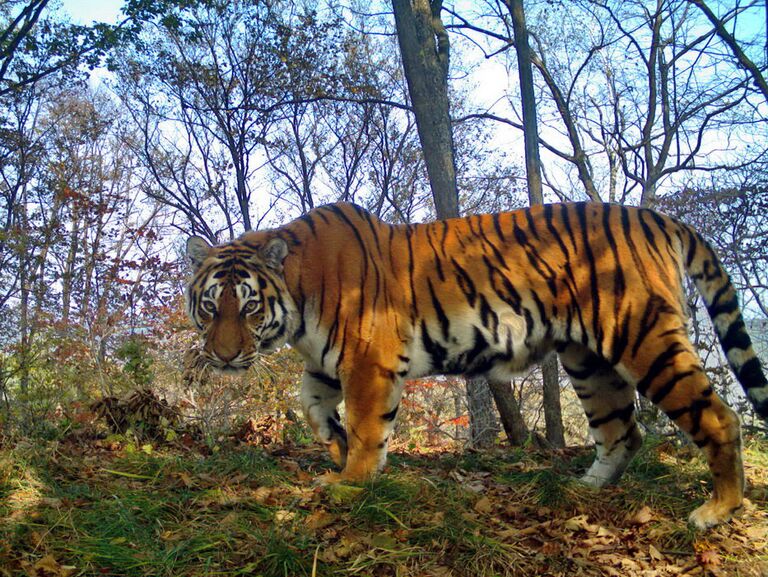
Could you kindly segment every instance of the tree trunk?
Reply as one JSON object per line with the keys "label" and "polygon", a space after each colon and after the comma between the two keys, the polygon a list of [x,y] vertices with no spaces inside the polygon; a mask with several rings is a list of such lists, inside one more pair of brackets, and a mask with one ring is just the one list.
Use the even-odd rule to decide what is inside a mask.
{"label": "tree trunk", "polygon": [[[434,200],[437,218],[443,219],[459,216],[458,193],[447,83],[450,53],[449,39],[440,17],[443,0],[392,0],[395,21],[403,65]],[[494,394],[503,423],[514,423],[517,431],[524,430],[523,439],[528,437],[517,403],[499,403],[499,397]],[[478,397],[480,404],[484,389],[468,382],[468,394]],[[482,420],[486,417],[474,414],[470,404],[470,427],[477,418],[482,421],[474,425],[477,429],[483,428]]]}
{"label": "tree trunk", "polygon": [[441,219],[455,217],[459,215],[455,164],[447,81],[450,50],[448,36],[439,17],[443,0],[392,0],[397,32],[405,73],[434,200],[437,216]]}
{"label": "tree trunk", "polygon": [[513,392],[512,387],[510,382],[490,382],[489,385],[500,414],[503,427],[510,443],[515,446],[520,446],[524,444],[528,438],[529,434],[522,415],[519,404],[515,398]]}
{"label": "tree trunk", "polygon": [[553,447],[560,448],[565,447],[564,428],[562,420],[562,411],[561,407],[559,375],[557,358],[553,353],[541,363],[543,387],[543,402],[546,430],[545,436],[547,440]]}
{"label": "tree trunk", "polygon": [[30,265],[33,257],[29,256],[30,247],[29,236],[30,232],[27,208],[27,188],[26,184],[22,187],[21,203],[19,208],[22,240],[19,244],[20,309],[19,331],[20,335],[19,362],[19,371],[20,389],[23,394],[28,393],[30,380],[31,348],[30,309],[31,280]]}
{"label": "tree trunk", "polygon": [[[523,117],[526,169],[530,204],[543,204],[543,197],[540,160],[538,149],[538,135],[535,97],[531,62],[532,62],[522,0],[504,0],[513,19],[514,42],[518,60]],[[565,446],[561,411],[557,359],[553,354],[542,363],[542,371],[544,406],[547,440],[555,447]]]}
{"label": "tree trunk", "polygon": [[494,399],[488,382],[483,378],[467,378],[466,383],[466,389],[468,410],[470,417],[470,435],[469,442],[471,447],[479,449],[492,447],[497,439],[500,429],[494,408]]}

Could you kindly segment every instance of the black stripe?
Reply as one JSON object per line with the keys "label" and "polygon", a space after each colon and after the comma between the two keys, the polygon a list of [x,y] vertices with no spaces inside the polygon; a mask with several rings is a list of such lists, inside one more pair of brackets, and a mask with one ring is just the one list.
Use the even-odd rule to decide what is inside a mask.
{"label": "black stripe", "polygon": [[500,213],[493,213],[492,218],[493,224],[497,234],[502,241],[506,241],[505,236],[501,227],[500,220]]}
{"label": "black stripe", "polygon": [[[522,314],[523,310],[521,304],[521,296],[509,280],[495,268],[486,256],[483,256],[483,261],[488,270],[491,287],[499,298],[512,307],[517,314]],[[501,287],[497,286],[500,279]]]}
{"label": "black stripe", "polygon": [[686,227],[685,228],[688,233],[689,242],[686,260],[686,268],[690,269],[691,266],[694,259],[697,246],[697,241],[696,236],[690,228]]}
{"label": "black stripe", "polygon": [[424,351],[429,355],[432,369],[437,370],[441,370],[444,366],[447,356],[447,352],[446,348],[442,346],[431,338],[426,324],[426,320],[422,319],[421,323],[422,335],[422,343]]}
{"label": "black stripe", "polygon": [[715,294],[712,298],[708,305],[708,306],[712,306],[716,305],[723,296],[731,289],[731,283],[725,283]]}
{"label": "black stripe", "polygon": [[571,205],[563,203],[559,205],[560,207],[560,213],[561,219],[566,229],[570,238],[572,246],[574,247],[574,252],[578,255],[578,248],[576,242],[575,236],[570,220],[570,209],[575,205]]}
{"label": "black stripe", "polygon": [[718,316],[722,314],[729,314],[735,312],[739,309],[738,305],[738,301],[734,293],[731,299],[721,304],[714,304],[707,307],[708,312],[711,318],[714,319]]}
{"label": "black stripe", "polygon": [[[285,228],[280,230],[280,239],[283,235],[289,237],[291,246],[300,246],[301,242],[297,235],[290,229]],[[281,239],[284,240],[286,239]]]}
{"label": "black stripe", "polygon": [[379,237],[377,229],[373,221],[372,215],[367,211],[361,208],[360,208],[358,212],[361,216],[367,223],[369,227],[380,258],[383,259],[383,254]]}
{"label": "black stripe", "polygon": [[438,275],[439,279],[444,283],[446,279],[443,269],[441,259],[435,246],[433,242],[431,232],[433,227],[426,227],[426,234],[429,245],[432,250],[434,254],[434,261]]}
{"label": "black stripe", "polygon": [[638,382],[637,389],[640,394],[645,395],[650,385],[664,370],[672,365],[671,361],[678,355],[685,352],[685,348],[679,343],[673,343],[670,347],[658,355],[654,361],[643,379]]}
{"label": "black stripe", "polygon": [[497,334],[499,323],[499,318],[497,313],[492,309],[484,295],[480,294],[480,307],[481,321],[484,327],[493,333],[498,341],[498,334]]}
{"label": "black stripe", "polygon": [[611,362],[614,366],[619,363],[629,343],[630,331],[630,323],[632,319],[632,314],[631,307],[629,304],[620,328],[618,325],[614,332],[614,336],[611,354]]}
{"label": "black stripe", "polygon": [[317,232],[315,223],[313,218],[311,214],[306,214],[298,218],[302,221],[311,229],[313,236],[317,237]]}
{"label": "black stripe", "polygon": [[316,380],[335,390],[341,390],[341,384],[340,380],[329,376],[324,373],[317,371],[308,371],[309,375]]}
{"label": "black stripe", "polygon": [[321,218],[326,224],[330,224],[330,222],[328,218],[324,212],[323,213],[322,209],[329,210],[330,206],[326,205],[325,206],[319,207],[315,212],[315,214]]}
{"label": "black stripe", "polygon": [[665,220],[656,212],[652,210],[648,209],[640,209],[647,212],[652,218],[663,234],[668,245],[672,245],[672,240],[670,236],[667,231],[666,224]]}
{"label": "black stripe", "polygon": [[622,264],[619,257],[617,245],[612,229],[610,218],[610,214],[612,205],[608,204],[603,204],[603,224],[607,241],[615,260],[614,267],[614,295],[616,299],[615,308],[615,317],[619,318],[619,312],[622,299],[626,290],[626,283],[624,278]]}
{"label": "black stripe", "polygon": [[326,207],[336,214],[338,218],[342,220],[353,232],[361,251],[361,257],[364,267],[362,276],[367,277],[368,273],[368,251],[361,234],[357,227],[349,218],[339,206],[335,205],[330,205]]}
{"label": "black stripe", "polygon": [[603,417],[589,420],[589,426],[592,428],[597,428],[602,425],[610,422],[619,418],[623,422],[627,422],[632,417],[634,410],[634,401],[625,407],[618,409],[612,411]]}
{"label": "black stripe", "polygon": [[547,227],[551,235],[558,243],[567,261],[569,257],[569,252],[559,233],[554,226],[552,218],[553,218],[553,207],[550,203],[544,206],[544,214]]}
{"label": "black stripe", "polygon": [[471,307],[474,307],[477,297],[477,293],[475,285],[472,279],[469,275],[459,264],[453,257],[450,261],[458,274],[456,277],[460,288],[467,299]]}
{"label": "black stripe", "polygon": [[658,256],[661,261],[665,260],[658,247],[656,243],[656,239],[654,234],[643,217],[645,213],[642,209],[638,209],[638,220],[641,226],[641,228],[646,238],[646,240],[649,246]]}
{"label": "black stripe", "polygon": [[434,308],[438,319],[440,323],[444,340],[448,341],[449,337],[450,322],[435,292],[432,281],[428,277],[427,282],[433,307]]}
{"label": "black stripe", "polygon": [[524,210],[525,215],[528,225],[528,227],[531,233],[536,240],[539,240],[539,236],[533,216],[531,210],[528,208]]}
{"label": "black stripe", "polygon": [[409,281],[411,292],[411,298],[412,318],[414,319],[419,316],[418,304],[416,295],[414,274],[415,268],[415,262],[412,241],[412,236],[414,232],[410,225],[406,225],[406,236],[409,261],[408,269],[409,271]]}
{"label": "black stripe", "polygon": [[482,220],[479,218],[478,223],[479,235],[484,243],[488,245],[491,249],[495,257],[504,268],[508,268],[507,264],[503,256],[499,250],[488,238],[482,226]]}
{"label": "black stripe", "polygon": [[678,382],[699,372],[698,370],[691,370],[676,374],[655,392],[651,400],[654,404],[658,404],[665,399],[670,392],[674,389]]}
{"label": "black stripe", "polygon": [[598,353],[602,355],[603,333],[600,324],[600,288],[598,285],[597,276],[596,261],[592,250],[588,232],[586,210],[587,205],[584,203],[580,203],[574,206],[581,226],[582,238],[590,271],[590,292],[592,296],[593,336],[595,339]]}
{"label": "black stripe", "polygon": [[730,325],[725,335],[721,340],[721,345],[726,353],[735,347],[746,351],[751,345],[751,340],[746,330],[746,327],[742,317],[740,317]]}
{"label": "black stripe", "polygon": [[[478,357],[488,349],[488,343],[480,330],[476,327],[474,327],[474,333],[473,346],[465,355],[465,365],[464,370],[469,374],[475,374],[478,372],[484,372],[484,370],[480,371],[478,367],[475,366]],[[480,368],[485,369],[485,366]]]}
{"label": "black stripe", "polygon": [[381,414],[381,418],[387,421],[392,421],[395,419],[399,409],[399,405],[396,405],[395,408],[388,412],[382,415]]}
{"label": "black stripe", "polygon": [[753,357],[745,363],[738,371],[737,377],[743,388],[747,390],[754,388],[760,388],[768,386],[768,382],[761,368],[760,362],[757,357]]}
{"label": "black stripe", "polygon": [[652,295],[647,302],[643,314],[639,317],[641,320],[641,326],[637,333],[638,337],[633,345],[632,354],[636,357],[642,344],[660,318],[661,314],[666,313],[674,313],[674,310],[662,299],[656,295]]}
{"label": "black stripe", "polygon": [[328,417],[327,421],[331,429],[346,442],[347,440],[347,434],[344,428],[332,417]]}
{"label": "black stripe", "polygon": [[584,357],[579,363],[581,368],[570,367],[563,363],[563,367],[567,374],[574,379],[582,381],[588,380],[592,376],[600,369],[604,366],[604,361],[592,353]]}
{"label": "black stripe", "polygon": [[689,406],[674,410],[664,411],[671,420],[676,420],[685,414],[690,412],[693,423],[691,427],[688,431],[689,435],[694,435],[698,433],[700,428],[700,420],[703,409],[707,408],[711,406],[711,401],[707,399],[698,399],[694,401]]}
{"label": "black stripe", "polygon": [[[518,226],[516,218],[514,220],[514,234],[516,239],[524,250],[529,262],[533,268],[540,276],[546,280],[549,289],[553,297],[557,297],[556,278],[556,274],[546,261],[538,254],[534,248],[529,245],[527,234]],[[544,267],[547,269],[545,273]]]}

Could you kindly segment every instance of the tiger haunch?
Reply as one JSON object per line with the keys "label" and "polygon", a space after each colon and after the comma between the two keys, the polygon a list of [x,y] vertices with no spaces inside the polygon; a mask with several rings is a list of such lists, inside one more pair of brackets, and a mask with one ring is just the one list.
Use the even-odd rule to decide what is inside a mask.
{"label": "tiger haunch", "polygon": [[[583,481],[599,486],[617,481],[642,441],[634,416],[635,389],[663,409],[704,450],[715,481],[714,497],[691,515],[692,523],[702,528],[727,520],[741,504],[743,487],[738,418],[713,391],[687,334],[683,276],[690,275],[703,296],[731,366],[760,416],[768,417],[768,384],[752,347],[729,279],[709,245],[689,227],[653,211],[606,204],[579,203],[541,206],[518,211],[413,225],[387,225],[354,204],[335,204],[321,207],[276,230],[248,232],[238,240],[214,248],[195,236],[188,243],[188,255],[197,269],[187,291],[188,313],[204,335],[206,360],[222,370],[241,370],[253,363],[257,355],[289,342],[301,352],[306,362],[301,401],[313,430],[343,470],[328,480],[364,480],[383,466],[405,379],[439,373],[481,375],[501,383],[556,349],[586,411],[598,453]],[[342,424],[335,407],[344,399],[347,423]]]}

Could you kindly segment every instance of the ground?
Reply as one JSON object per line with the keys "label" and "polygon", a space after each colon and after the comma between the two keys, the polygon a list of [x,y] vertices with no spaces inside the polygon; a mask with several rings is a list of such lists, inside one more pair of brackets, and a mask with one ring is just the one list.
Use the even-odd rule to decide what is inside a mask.
{"label": "ground", "polygon": [[696,533],[685,524],[688,513],[704,500],[710,488],[706,468],[694,449],[649,441],[618,487],[596,491],[573,480],[591,461],[591,448],[576,448],[542,454],[532,449],[500,449],[487,453],[394,451],[386,474],[367,486],[316,487],[311,480],[332,465],[315,446],[257,446],[232,441],[213,450],[181,443],[137,446],[124,440],[65,439],[52,442],[15,441],[0,449],[0,576],[17,575],[52,577],[87,575],[144,576],[261,576],[265,577],[366,576],[605,576],[730,575],[762,577],[768,574],[768,441],[747,440],[745,450],[749,501],[740,518],[706,533]]}

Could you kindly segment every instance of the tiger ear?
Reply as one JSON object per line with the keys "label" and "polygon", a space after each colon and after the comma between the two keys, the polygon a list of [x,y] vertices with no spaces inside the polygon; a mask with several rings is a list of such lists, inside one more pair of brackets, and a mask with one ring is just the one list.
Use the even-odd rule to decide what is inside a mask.
{"label": "tiger ear", "polygon": [[210,253],[212,247],[204,238],[197,236],[192,236],[187,240],[186,247],[186,255],[195,270],[199,268]]}
{"label": "tiger ear", "polygon": [[261,255],[266,265],[276,270],[281,272],[283,268],[283,262],[288,253],[288,247],[286,242],[279,238],[273,238],[262,248]]}

